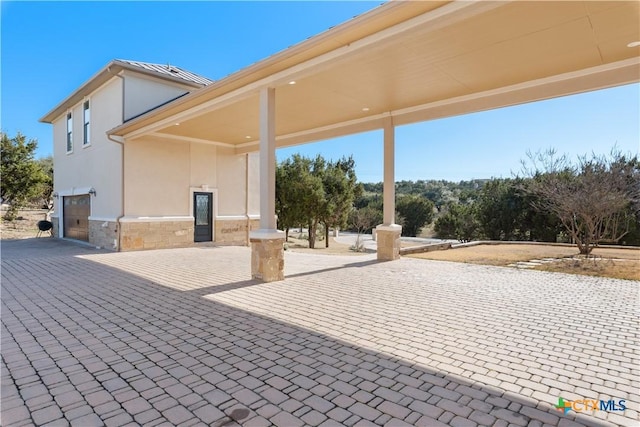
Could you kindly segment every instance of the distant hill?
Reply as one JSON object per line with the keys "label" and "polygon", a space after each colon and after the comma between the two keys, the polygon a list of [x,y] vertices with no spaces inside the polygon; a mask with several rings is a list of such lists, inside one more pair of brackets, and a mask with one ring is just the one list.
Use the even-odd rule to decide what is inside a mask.
{"label": "distant hill", "polygon": [[[405,194],[420,195],[432,201],[436,206],[439,209],[448,203],[464,203],[469,200],[475,200],[486,182],[490,181],[490,179],[474,179],[474,180],[454,182],[443,180],[436,180],[400,181],[396,182],[396,195]],[[376,183],[362,183],[366,196],[373,197],[383,192],[383,182]]]}

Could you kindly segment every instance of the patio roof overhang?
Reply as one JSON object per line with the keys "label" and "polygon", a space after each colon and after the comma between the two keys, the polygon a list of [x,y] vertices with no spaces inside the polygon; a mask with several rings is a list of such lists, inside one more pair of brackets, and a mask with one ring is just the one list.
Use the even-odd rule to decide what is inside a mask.
{"label": "patio roof overhang", "polygon": [[131,140],[145,136],[220,145],[235,148],[237,153],[257,150],[259,146],[259,90],[268,87],[275,88],[275,129],[277,146],[281,147],[382,128],[391,116],[394,126],[486,110],[621,85],[640,81],[640,47],[627,45],[640,40],[640,1],[554,1],[408,2],[392,1],[233,74],[193,93],[113,129],[110,133]]}

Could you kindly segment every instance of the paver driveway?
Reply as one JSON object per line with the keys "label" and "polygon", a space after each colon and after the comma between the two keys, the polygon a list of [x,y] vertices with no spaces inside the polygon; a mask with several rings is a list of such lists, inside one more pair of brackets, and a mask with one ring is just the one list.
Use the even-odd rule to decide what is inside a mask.
{"label": "paver driveway", "polygon": [[[128,253],[105,253],[48,238],[2,243],[2,425],[217,425],[338,425],[507,426],[638,425],[638,282],[409,259],[378,264],[372,256],[329,256],[286,253],[287,280],[267,285],[248,280],[250,251],[246,248],[197,248]],[[561,412],[554,408],[559,399],[625,399],[626,411]]]}

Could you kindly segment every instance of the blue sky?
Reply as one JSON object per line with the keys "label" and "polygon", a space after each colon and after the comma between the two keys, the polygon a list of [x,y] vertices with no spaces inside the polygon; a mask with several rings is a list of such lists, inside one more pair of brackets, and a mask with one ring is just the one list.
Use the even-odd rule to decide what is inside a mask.
{"label": "blue sky", "polygon": [[[50,126],[37,120],[114,58],[173,64],[213,79],[218,79],[377,6],[380,2],[295,2],[1,2],[1,129],[11,135],[19,131],[39,141],[38,157],[52,153],[52,130]],[[608,153],[614,145],[626,152],[638,153],[640,137],[640,85],[630,85],[606,90],[486,112],[400,127],[396,128],[396,179],[441,179],[454,180],[511,176],[527,152],[554,147],[560,152],[575,155],[590,153]],[[283,159],[294,153],[312,156],[319,153],[328,158],[354,155],[359,179],[366,182],[382,180],[382,132],[376,131],[277,151],[278,158]]]}

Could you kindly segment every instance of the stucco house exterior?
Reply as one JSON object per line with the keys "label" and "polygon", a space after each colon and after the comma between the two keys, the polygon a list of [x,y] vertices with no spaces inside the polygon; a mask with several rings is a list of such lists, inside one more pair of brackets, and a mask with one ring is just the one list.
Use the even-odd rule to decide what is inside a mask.
{"label": "stucco house exterior", "polygon": [[257,153],[236,154],[234,149],[221,144],[153,135],[124,144],[107,136],[108,131],[152,110],[212,83],[209,79],[174,66],[114,59],[43,117],[40,121],[53,124],[54,164],[54,211],[52,218],[55,236],[85,241],[96,246],[122,251],[189,246],[202,242],[247,245],[249,230],[259,222],[259,198],[257,168]]}

